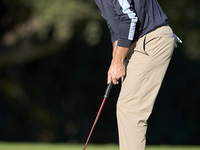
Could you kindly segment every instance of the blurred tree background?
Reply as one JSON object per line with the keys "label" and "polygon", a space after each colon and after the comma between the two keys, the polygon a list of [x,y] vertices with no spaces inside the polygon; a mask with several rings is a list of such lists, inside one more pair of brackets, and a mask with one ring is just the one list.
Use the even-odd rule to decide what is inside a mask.
{"label": "blurred tree background", "polygon": [[[110,40],[110,36],[106,24],[93,0],[0,0],[0,134],[0,141],[18,141],[41,142],[65,142],[84,143],[88,135],[102,100],[106,87],[107,70],[110,63],[112,46]],[[180,37],[183,42],[175,51],[167,73],[161,89],[157,98],[153,113],[150,118],[147,136],[147,144],[199,144],[200,134],[199,125],[200,127],[200,77],[200,21],[199,14],[200,1],[196,0],[160,0],[158,1],[169,18],[170,25],[176,34]],[[110,96],[103,109],[102,113],[91,137],[90,142],[97,143],[103,143],[118,142],[115,108],[116,102],[121,85],[113,86]]]}

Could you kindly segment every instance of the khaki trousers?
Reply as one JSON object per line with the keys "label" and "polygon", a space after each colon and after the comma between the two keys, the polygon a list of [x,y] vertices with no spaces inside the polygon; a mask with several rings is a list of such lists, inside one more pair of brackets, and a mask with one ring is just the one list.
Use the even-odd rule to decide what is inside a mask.
{"label": "khaki trousers", "polygon": [[145,35],[136,42],[132,44],[130,48],[128,53],[129,61],[127,65],[127,70],[126,75],[123,80],[121,89],[117,104],[117,117],[119,137],[119,142],[120,150],[145,150],[146,144],[146,138],[145,138],[147,126],[147,121],[152,111],[154,103],[162,82],[169,63],[173,53],[174,47],[174,38],[172,30],[169,26],[162,26],[151,32]]}

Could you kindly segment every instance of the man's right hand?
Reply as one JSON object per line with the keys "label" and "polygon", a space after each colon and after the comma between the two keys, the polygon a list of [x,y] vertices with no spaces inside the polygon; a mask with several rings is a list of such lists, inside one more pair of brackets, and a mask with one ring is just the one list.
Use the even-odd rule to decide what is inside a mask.
{"label": "man's right hand", "polygon": [[118,41],[114,42],[113,47],[113,59],[112,59],[110,67],[108,71],[108,77],[107,82],[109,83],[111,80],[112,78],[113,84],[117,84],[119,83],[118,80],[125,75],[125,62],[124,60],[127,54],[129,48],[117,46],[117,42]]}

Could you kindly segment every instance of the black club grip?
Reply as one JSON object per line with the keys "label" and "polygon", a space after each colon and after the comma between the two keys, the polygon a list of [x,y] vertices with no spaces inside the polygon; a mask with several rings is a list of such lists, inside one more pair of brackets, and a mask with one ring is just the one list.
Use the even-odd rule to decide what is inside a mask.
{"label": "black club grip", "polygon": [[105,98],[107,98],[108,97],[110,92],[113,85],[112,79],[107,87],[104,97]]}

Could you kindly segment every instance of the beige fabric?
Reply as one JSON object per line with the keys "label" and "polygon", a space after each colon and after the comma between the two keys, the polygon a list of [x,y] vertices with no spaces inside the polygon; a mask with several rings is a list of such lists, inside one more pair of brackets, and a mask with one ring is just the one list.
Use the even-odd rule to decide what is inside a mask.
{"label": "beige fabric", "polygon": [[118,99],[117,106],[117,116],[119,135],[119,140],[120,150],[145,150],[146,142],[146,138],[145,138],[147,126],[147,121],[152,111],[153,106],[164,76],[173,53],[174,45],[174,38],[172,30],[169,26],[163,26],[147,34],[131,45],[128,54],[129,60],[127,68],[126,76],[123,81],[121,91]]}

